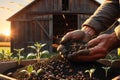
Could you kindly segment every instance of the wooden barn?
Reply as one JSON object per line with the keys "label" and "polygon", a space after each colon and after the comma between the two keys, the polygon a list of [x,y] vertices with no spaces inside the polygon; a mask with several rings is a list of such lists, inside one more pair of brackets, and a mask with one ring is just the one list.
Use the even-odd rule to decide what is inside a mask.
{"label": "wooden barn", "polygon": [[69,31],[74,30],[80,28],[82,23],[95,11],[100,4],[94,0],[35,0],[21,10],[19,11],[8,19],[11,23],[11,50],[13,51],[14,48],[27,48],[28,45],[31,45],[35,43],[35,42],[46,43],[47,43],[47,47],[44,47],[47,49],[52,52],[53,46],[52,48],[52,44],[58,44],[59,42],[59,38],[60,40],[62,36]]}

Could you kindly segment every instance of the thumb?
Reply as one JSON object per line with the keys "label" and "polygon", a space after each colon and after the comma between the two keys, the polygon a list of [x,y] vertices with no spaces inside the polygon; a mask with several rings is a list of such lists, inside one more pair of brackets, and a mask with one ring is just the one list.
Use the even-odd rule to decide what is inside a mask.
{"label": "thumb", "polygon": [[71,39],[71,33],[70,32],[68,33],[62,37],[61,42],[60,40],[60,44],[64,44],[65,43]]}

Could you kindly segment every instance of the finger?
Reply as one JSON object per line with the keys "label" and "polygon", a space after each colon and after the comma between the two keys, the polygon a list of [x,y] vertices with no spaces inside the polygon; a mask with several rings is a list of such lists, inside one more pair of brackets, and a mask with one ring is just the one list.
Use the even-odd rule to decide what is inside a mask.
{"label": "finger", "polygon": [[99,53],[103,53],[101,54],[106,53],[107,53],[107,52],[106,48],[98,46],[94,46],[96,47],[90,48],[89,47],[90,55],[94,55]]}
{"label": "finger", "polygon": [[98,54],[93,55],[81,56],[69,56],[69,58],[68,59],[72,61],[79,62],[84,61],[91,62],[89,61],[94,61],[101,58],[105,57],[105,55],[103,54],[98,53]]}
{"label": "finger", "polygon": [[93,61],[98,60],[96,59],[104,58],[106,55],[102,53],[98,53],[94,55],[89,55],[91,56],[87,58],[88,60]]}
{"label": "finger", "polygon": [[63,44],[70,40],[71,40],[71,33],[70,32],[68,33],[62,37],[61,42],[60,40],[60,44]]}
{"label": "finger", "polygon": [[66,47],[62,45],[59,45],[57,49],[57,51],[61,52],[62,53],[66,53],[68,51],[64,48]]}
{"label": "finger", "polygon": [[89,55],[90,52],[89,49],[81,49],[83,50],[79,50],[76,52],[72,54],[75,55],[79,55],[77,56],[84,55]]}
{"label": "finger", "polygon": [[84,50],[80,50],[76,52],[71,53],[73,54],[68,54],[67,58],[68,57],[70,59],[74,57],[80,56],[84,56],[89,55],[89,50],[87,49],[82,49]]}
{"label": "finger", "polygon": [[93,47],[99,43],[101,41],[97,38],[93,38],[95,39],[90,40],[87,45],[89,47]]}

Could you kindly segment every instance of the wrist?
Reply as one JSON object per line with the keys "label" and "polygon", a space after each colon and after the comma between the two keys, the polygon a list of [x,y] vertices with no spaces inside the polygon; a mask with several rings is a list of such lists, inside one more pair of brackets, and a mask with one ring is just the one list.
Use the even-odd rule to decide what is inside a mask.
{"label": "wrist", "polygon": [[90,35],[91,36],[95,35],[95,30],[91,28],[88,26],[83,26],[81,30],[82,31],[86,32],[85,33]]}
{"label": "wrist", "polygon": [[111,35],[111,36],[115,41],[116,43],[120,41],[119,40],[117,37],[115,32],[114,31]]}

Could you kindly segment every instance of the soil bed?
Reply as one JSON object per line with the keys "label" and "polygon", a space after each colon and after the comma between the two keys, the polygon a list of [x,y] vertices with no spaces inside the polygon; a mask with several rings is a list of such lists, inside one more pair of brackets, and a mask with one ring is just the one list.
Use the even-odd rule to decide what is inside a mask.
{"label": "soil bed", "polygon": [[[66,59],[62,57],[60,56],[62,55],[58,55],[56,56],[55,56],[49,59],[39,63],[37,63],[33,65],[35,70],[37,70],[41,68],[43,71],[37,76],[31,76],[31,78],[25,80],[49,80],[47,79],[54,80],[59,80],[61,79],[72,80],[70,79],[74,80],[110,80],[115,77],[119,75],[120,74],[120,70],[119,70],[115,68],[115,69],[113,68],[109,69],[108,74],[107,78],[106,76],[105,78],[105,74],[104,70],[100,67],[105,66],[97,62],[85,62],[87,63],[83,62],[85,63],[80,62],[82,63],[71,62]],[[21,71],[19,70],[26,69],[24,68],[26,67],[22,68],[18,70],[14,73],[12,77],[16,78],[20,80],[24,80],[20,77],[24,76],[19,73]],[[93,77],[90,79],[89,74],[84,72],[86,71],[84,70],[88,70],[92,68],[95,68],[96,69],[94,75],[93,73]]]}
{"label": "soil bed", "polygon": [[[26,67],[21,68],[14,72],[12,76],[13,77],[19,80],[111,80],[113,78],[119,75],[120,73],[120,69],[119,69],[112,67],[108,70],[108,74],[106,78],[105,75],[105,71],[102,67],[107,65],[104,65],[96,61],[94,62],[76,62],[70,61],[65,57],[69,54],[74,54],[72,53],[76,54],[76,55],[81,53],[81,51],[79,50],[83,49],[81,50],[85,49],[84,53],[80,55],[89,55],[85,53],[88,53],[88,47],[84,44],[73,43],[71,44],[66,44],[66,50],[63,51],[66,52],[62,55],[64,55],[64,57],[59,54],[52,57],[46,60],[42,61],[38,63],[33,64],[34,71],[35,69],[36,71],[40,69],[43,70],[38,74],[40,75],[34,76],[36,75],[31,75],[28,79],[27,77],[29,76],[26,76],[20,73],[21,70],[26,69]],[[89,73],[85,73],[86,70],[88,70],[92,69],[93,67],[95,70],[95,72],[94,72],[92,77],[90,79]],[[24,79],[23,78],[23,76],[25,76]],[[69,45],[71,46],[68,46]]]}

